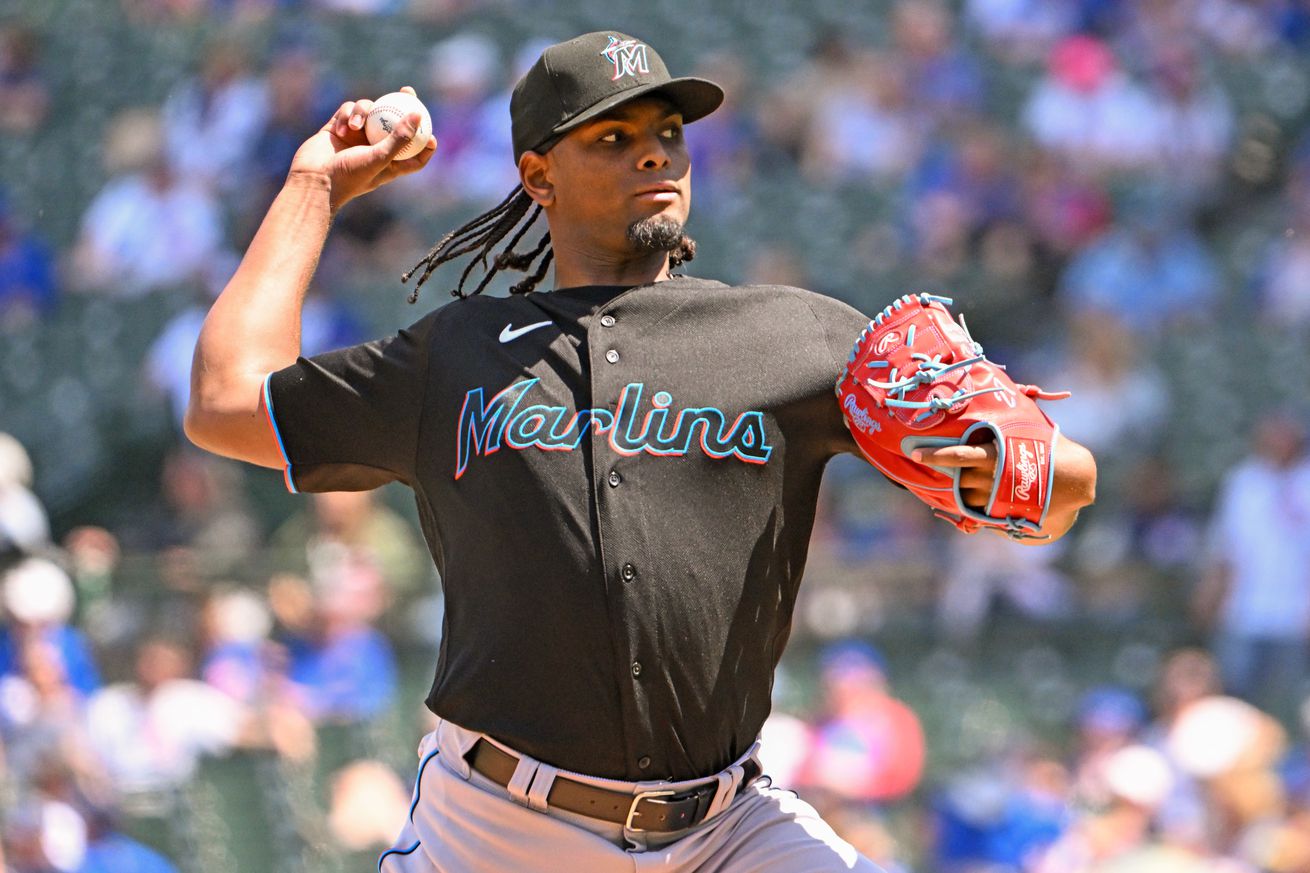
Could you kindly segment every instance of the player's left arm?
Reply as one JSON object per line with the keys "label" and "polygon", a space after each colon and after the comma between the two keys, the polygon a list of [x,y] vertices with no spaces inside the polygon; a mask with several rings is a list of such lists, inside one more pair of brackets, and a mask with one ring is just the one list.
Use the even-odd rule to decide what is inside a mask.
{"label": "player's left arm", "polygon": [[[1097,470],[1094,455],[1086,448],[1061,433],[1053,452],[1054,477],[1047,515],[1037,538],[1017,540],[1027,545],[1045,545],[1057,540],[1070,530],[1081,510],[1095,501]],[[988,504],[995,479],[997,453],[995,443],[976,445],[958,445],[914,452],[913,459],[934,466],[961,469],[961,493],[968,505],[980,509]]]}

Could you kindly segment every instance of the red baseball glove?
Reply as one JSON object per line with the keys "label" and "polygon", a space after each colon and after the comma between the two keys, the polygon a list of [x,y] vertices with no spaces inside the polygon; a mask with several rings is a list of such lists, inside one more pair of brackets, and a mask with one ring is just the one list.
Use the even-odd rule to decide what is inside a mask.
{"label": "red baseball glove", "polygon": [[[999,528],[1014,539],[1038,538],[1048,508],[1054,474],[1053,452],[1060,431],[1034,400],[1069,397],[1013,382],[1002,367],[988,360],[968,332],[962,316],[957,324],[947,307],[952,299],[929,294],[905,295],[883,310],[860,335],[835,389],[846,425],[867,459],[892,480],[904,486],[932,508],[935,513],[969,534],[985,527]],[[983,508],[967,506],[961,494],[960,468],[933,467],[910,459],[916,449],[994,441],[997,449],[996,471],[990,499]]]}

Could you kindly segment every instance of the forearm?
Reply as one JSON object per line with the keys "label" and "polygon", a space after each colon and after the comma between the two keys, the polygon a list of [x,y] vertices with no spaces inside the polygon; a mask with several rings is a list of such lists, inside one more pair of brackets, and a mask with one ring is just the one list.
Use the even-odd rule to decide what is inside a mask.
{"label": "forearm", "polygon": [[1071,529],[1081,510],[1095,501],[1097,477],[1097,469],[1094,457],[1088,449],[1062,435],[1057,443],[1054,454],[1055,472],[1048,512],[1041,531],[1043,539],[1023,540],[1024,544],[1037,545],[1048,544],[1062,537]]}
{"label": "forearm", "polygon": [[1080,508],[1066,509],[1051,509],[1041,529],[1040,538],[1017,540],[1022,544],[1032,546],[1047,545],[1059,539],[1069,532],[1078,517]]}
{"label": "forearm", "polygon": [[227,382],[254,374],[260,376],[293,363],[300,353],[301,309],[330,225],[329,180],[319,175],[293,174],[273,203],[233,277],[210,310],[200,335],[193,364],[193,392],[199,391],[202,404],[205,399],[204,387],[219,389]]}
{"label": "forearm", "polygon": [[[255,426],[246,420],[257,420],[260,409],[260,386],[266,374],[294,363],[300,352],[301,308],[330,226],[330,180],[322,174],[293,173],[274,201],[236,271],[205,319],[193,359],[187,429],[193,440],[208,448],[230,445],[224,433],[210,434],[211,430],[238,431]],[[262,460],[237,452],[250,460]],[[233,451],[215,448],[227,455]]]}

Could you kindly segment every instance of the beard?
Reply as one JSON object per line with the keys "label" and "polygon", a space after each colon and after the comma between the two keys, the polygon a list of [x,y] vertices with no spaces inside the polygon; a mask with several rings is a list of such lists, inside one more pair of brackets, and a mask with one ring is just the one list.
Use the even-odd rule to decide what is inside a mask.
{"label": "beard", "polygon": [[682,244],[685,238],[683,223],[667,216],[659,215],[633,222],[627,229],[626,237],[639,251],[655,253],[676,251]]}

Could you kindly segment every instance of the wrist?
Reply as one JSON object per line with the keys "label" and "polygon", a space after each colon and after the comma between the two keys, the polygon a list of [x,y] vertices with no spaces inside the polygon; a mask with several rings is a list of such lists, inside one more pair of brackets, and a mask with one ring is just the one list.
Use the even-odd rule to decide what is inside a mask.
{"label": "wrist", "polygon": [[326,171],[313,170],[291,169],[284,184],[284,188],[302,188],[322,191],[330,194],[332,187],[331,177]]}
{"label": "wrist", "polygon": [[334,189],[332,176],[325,171],[292,169],[288,174],[282,190],[307,198],[307,202],[316,202],[323,198],[326,198],[329,215],[334,218],[343,203],[337,202],[337,193]]}

